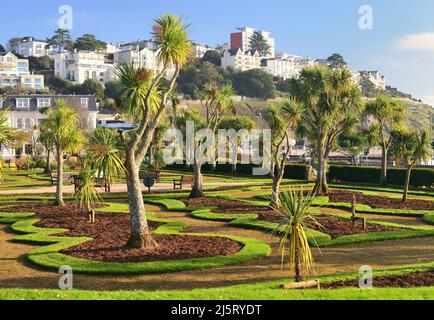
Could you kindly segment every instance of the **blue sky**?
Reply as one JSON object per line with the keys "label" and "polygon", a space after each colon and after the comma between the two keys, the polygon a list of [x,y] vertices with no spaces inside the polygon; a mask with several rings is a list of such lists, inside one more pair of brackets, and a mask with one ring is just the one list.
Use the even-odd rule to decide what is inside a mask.
{"label": "blue sky", "polygon": [[[389,84],[414,95],[434,105],[434,0],[307,0],[303,1],[287,0],[221,0],[217,1],[197,0],[160,0],[156,1],[138,0],[109,1],[105,0],[46,0],[42,1],[22,0],[24,10],[20,10],[19,16],[7,13],[17,12],[16,3],[10,1],[2,3],[2,18],[0,32],[0,43],[5,44],[10,37],[30,35],[41,38],[49,37],[57,26],[59,17],[58,10],[61,5],[70,5],[73,9],[73,36],[77,37],[85,33],[93,33],[99,38],[108,42],[130,41],[142,38],[148,38],[152,23],[152,19],[168,12],[180,14],[191,24],[190,29],[191,39],[211,45],[229,42],[229,34],[239,27],[250,26],[272,32],[276,39],[278,51],[321,58],[326,57],[335,52],[341,53],[354,69],[377,69],[386,75]],[[371,5],[374,16],[374,30],[360,30],[359,25],[359,9],[361,5]]]}

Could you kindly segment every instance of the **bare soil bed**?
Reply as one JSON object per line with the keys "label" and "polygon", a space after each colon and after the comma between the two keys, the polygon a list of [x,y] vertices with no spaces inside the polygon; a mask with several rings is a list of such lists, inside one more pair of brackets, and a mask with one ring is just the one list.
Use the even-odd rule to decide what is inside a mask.
{"label": "bare soil bed", "polygon": [[[213,198],[205,198],[183,200],[187,206],[200,207],[217,207],[211,212],[225,214],[257,214],[259,219],[276,222],[280,222],[282,219],[277,212],[267,207],[261,206],[255,206],[248,203],[232,200]],[[376,232],[399,231],[404,229],[367,223],[366,230],[363,230],[363,226],[361,222],[356,222],[353,226],[353,222],[347,219],[329,215],[319,215],[314,217],[321,226],[314,224],[309,225],[310,228],[328,234],[334,239],[342,236],[346,236],[355,234]]]}
{"label": "bare soil bed", "polygon": [[[374,288],[402,288],[425,287],[429,287],[434,286],[434,271],[427,272],[417,272],[404,275],[395,276],[377,277],[375,276],[373,279],[373,284]],[[350,287],[359,287],[359,280],[351,280],[347,281],[336,282],[322,286],[323,289],[336,289]]]}
{"label": "bare soil bed", "polygon": [[[42,206],[33,205],[1,209],[7,212],[35,212],[37,217],[41,219],[35,226],[39,227],[68,229],[69,231],[60,236],[89,237],[95,239],[60,252],[74,257],[107,262],[138,262],[212,257],[217,256],[228,256],[239,252],[242,248],[241,244],[230,239],[173,235],[159,235],[154,237],[159,246],[157,250],[131,249],[127,247],[130,231],[130,220],[129,215],[97,213],[95,224],[89,224],[87,215],[74,205],[70,204],[62,208],[47,206]],[[155,230],[160,224],[150,222],[149,226],[151,230]]]}
{"label": "bare soil bed", "polygon": [[420,210],[434,210],[434,201],[419,200],[413,199],[409,199],[405,203],[400,200],[402,199],[397,199],[380,196],[365,195],[359,192],[355,192],[340,190],[332,190],[329,194],[330,202],[342,202],[351,203],[353,199],[353,195],[355,195],[357,203],[368,205],[374,208],[379,208]]}

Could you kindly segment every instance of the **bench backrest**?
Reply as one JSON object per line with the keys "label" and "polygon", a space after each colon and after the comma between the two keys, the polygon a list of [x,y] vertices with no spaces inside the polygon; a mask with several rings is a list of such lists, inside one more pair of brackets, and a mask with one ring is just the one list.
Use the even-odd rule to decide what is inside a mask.
{"label": "bench backrest", "polygon": [[181,183],[184,184],[189,184],[194,182],[194,177],[188,176],[182,176],[181,179]]}

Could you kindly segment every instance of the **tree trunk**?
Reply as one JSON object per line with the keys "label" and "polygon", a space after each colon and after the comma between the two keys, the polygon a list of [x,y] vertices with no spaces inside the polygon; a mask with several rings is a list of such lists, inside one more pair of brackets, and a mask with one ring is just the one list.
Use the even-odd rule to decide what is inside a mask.
{"label": "tree trunk", "polygon": [[138,249],[146,248],[155,249],[157,245],[153,238],[148,225],[140,182],[139,173],[140,169],[135,162],[134,154],[127,154],[126,164],[128,197],[131,217],[131,232],[128,244],[131,248],[140,248]]}
{"label": "tree trunk", "polygon": [[299,249],[296,249],[295,258],[295,282],[297,282],[298,283],[303,281],[302,267],[301,263],[301,259]]}
{"label": "tree trunk", "polygon": [[44,172],[42,173],[46,174],[50,174],[51,172],[51,152],[48,148],[47,153],[46,166]]}
{"label": "tree trunk", "polygon": [[387,149],[384,145],[382,148],[381,173],[380,182],[381,187],[382,186],[386,186],[387,184],[387,169],[388,153]]}
{"label": "tree trunk", "polygon": [[57,148],[56,147],[57,157],[57,179],[56,192],[56,196],[55,205],[60,207],[65,206],[65,204],[63,198],[63,191],[62,193],[63,185],[63,152]]}
{"label": "tree trunk", "polygon": [[317,156],[318,158],[317,179],[315,187],[315,192],[319,194],[326,194],[329,192],[329,188],[327,183],[326,170],[326,160],[324,156],[324,147],[320,144],[317,151],[318,155]]}
{"label": "tree trunk", "polygon": [[277,209],[280,205],[280,197],[279,199],[280,191],[280,187],[282,179],[283,179],[284,169],[280,168],[277,169],[278,172],[274,174],[273,178],[272,193],[270,204],[270,206]]}
{"label": "tree trunk", "polygon": [[406,178],[404,188],[404,192],[402,201],[405,202],[407,201],[409,188],[411,176],[412,167],[408,167],[407,170],[406,174]]}
{"label": "tree trunk", "polygon": [[194,183],[193,188],[190,194],[190,198],[199,198],[204,197],[203,186],[203,179],[201,171],[202,166],[195,160],[195,162],[193,166],[194,174]]}

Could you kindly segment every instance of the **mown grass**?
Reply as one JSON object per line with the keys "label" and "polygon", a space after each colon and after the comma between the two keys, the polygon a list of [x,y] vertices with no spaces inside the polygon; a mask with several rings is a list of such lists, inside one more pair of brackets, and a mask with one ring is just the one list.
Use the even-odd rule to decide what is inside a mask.
{"label": "mown grass", "polygon": [[[25,299],[30,300],[434,300],[431,287],[410,288],[406,289],[398,288],[375,288],[375,276],[384,276],[400,275],[420,271],[429,271],[433,268],[434,264],[404,266],[393,269],[374,272],[374,288],[367,290],[355,288],[349,288],[329,290],[319,290],[315,289],[305,290],[281,290],[279,285],[292,282],[291,278],[278,280],[216,288],[198,289],[187,291],[176,290],[166,291],[94,291],[72,290],[67,291],[55,290],[2,289],[0,289],[0,299],[9,300]],[[361,274],[351,273],[337,274],[311,278],[320,280],[323,285],[332,282],[359,278]]]}

